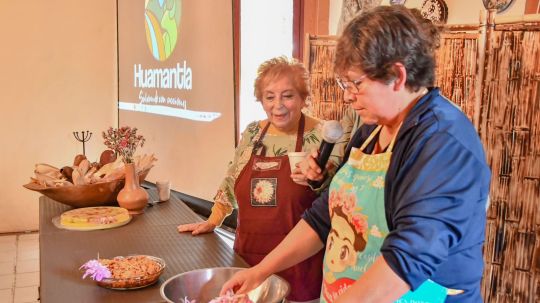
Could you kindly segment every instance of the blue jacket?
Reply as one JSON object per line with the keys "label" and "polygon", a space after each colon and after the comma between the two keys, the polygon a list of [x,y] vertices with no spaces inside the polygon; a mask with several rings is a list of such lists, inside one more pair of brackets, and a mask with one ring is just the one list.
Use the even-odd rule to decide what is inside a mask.
{"label": "blue jacket", "polygon": [[[428,278],[448,288],[465,290],[463,294],[448,297],[446,302],[481,302],[480,285],[483,269],[482,248],[485,236],[486,206],[489,191],[490,173],[482,145],[474,127],[463,113],[439,93],[438,88],[432,88],[427,95],[417,102],[406,118],[398,134],[385,181],[385,209],[389,231],[380,252],[388,264],[414,291]],[[328,190],[314,202],[312,208],[306,211],[303,218],[318,234],[324,244],[329,233]],[[352,146],[359,147],[376,126],[363,125],[354,135],[345,154],[343,164],[347,161]],[[372,152],[376,140],[365,151]]]}

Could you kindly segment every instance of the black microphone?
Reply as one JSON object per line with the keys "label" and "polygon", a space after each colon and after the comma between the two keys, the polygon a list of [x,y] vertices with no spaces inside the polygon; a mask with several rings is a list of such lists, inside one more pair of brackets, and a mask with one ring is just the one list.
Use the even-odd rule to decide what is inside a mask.
{"label": "black microphone", "polygon": [[[338,121],[332,120],[324,123],[322,130],[322,141],[318,151],[320,151],[316,160],[318,165],[324,173],[327,163],[333,149],[335,143],[342,137],[343,133],[343,129],[341,125]],[[308,180],[307,181],[311,186],[315,188],[319,187],[322,181]]]}

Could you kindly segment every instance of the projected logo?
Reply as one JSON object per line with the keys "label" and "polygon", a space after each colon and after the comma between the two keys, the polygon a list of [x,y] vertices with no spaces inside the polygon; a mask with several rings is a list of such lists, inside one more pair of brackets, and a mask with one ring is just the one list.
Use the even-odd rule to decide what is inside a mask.
{"label": "projected logo", "polygon": [[178,40],[178,28],[181,18],[181,8],[182,0],[145,0],[145,22],[146,38],[148,46],[154,58],[160,61],[166,60],[174,50]]}
{"label": "projected logo", "polygon": [[[138,89],[138,102],[132,99],[133,95],[126,100],[119,100],[118,105],[119,110],[132,111],[167,116],[196,121],[209,122],[219,118],[222,114],[218,112],[191,110],[189,100],[184,99],[190,94],[183,93],[193,90],[193,71],[189,64],[187,59],[174,59],[178,56],[171,56],[179,39],[179,26],[181,21],[182,7],[182,0],[145,0],[145,34],[148,47],[154,58],[164,63],[159,66],[144,66],[142,62],[133,62],[132,88]],[[193,98],[206,97],[205,92],[197,92]],[[203,106],[202,101],[194,101],[195,105]],[[147,52],[138,49],[131,52]],[[136,37],[142,40],[142,33]],[[130,89],[128,93],[135,93]],[[123,49],[122,44],[118,48]],[[165,62],[168,58],[170,62]],[[183,21],[188,21],[188,18]]]}

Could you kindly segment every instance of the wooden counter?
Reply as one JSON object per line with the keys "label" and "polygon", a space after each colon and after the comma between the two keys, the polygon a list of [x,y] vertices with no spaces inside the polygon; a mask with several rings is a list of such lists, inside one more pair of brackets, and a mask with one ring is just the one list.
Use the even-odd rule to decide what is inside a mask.
{"label": "wooden counter", "polygon": [[[214,233],[194,237],[189,234],[179,234],[176,229],[178,224],[202,221],[199,217],[181,201],[171,195],[171,200],[151,207],[147,207],[144,214],[134,217],[129,224],[114,229],[91,231],[74,231],[59,229],[52,223],[52,219],[71,208],[46,197],[40,197],[40,277],[41,281],[40,298],[42,303],[81,302],[164,302],[159,293],[160,285],[169,278],[179,273],[196,269],[214,267],[247,267],[246,263]],[[82,272],[78,268],[87,261],[96,258],[98,253],[102,258],[111,258],[115,256],[134,254],[152,255],[164,259],[166,263],[166,269],[156,284],[142,289],[121,291],[108,289],[97,286],[90,278],[82,279]],[[151,202],[158,199],[155,190],[149,190]]]}

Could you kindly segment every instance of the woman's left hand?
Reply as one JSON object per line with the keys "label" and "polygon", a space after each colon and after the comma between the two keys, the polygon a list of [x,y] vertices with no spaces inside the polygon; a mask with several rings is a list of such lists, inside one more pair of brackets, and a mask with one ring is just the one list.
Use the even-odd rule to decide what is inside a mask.
{"label": "woman's left hand", "polygon": [[204,222],[201,222],[186,224],[179,225],[177,228],[178,232],[182,233],[183,232],[192,232],[192,235],[196,235],[200,234],[213,232],[216,227],[216,225],[207,221],[202,221]]}
{"label": "woman's left hand", "polygon": [[291,175],[290,176],[293,181],[298,184],[305,186],[309,186],[307,182],[307,178],[305,174],[302,171],[300,167],[300,164],[296,164],[296,166]]}

